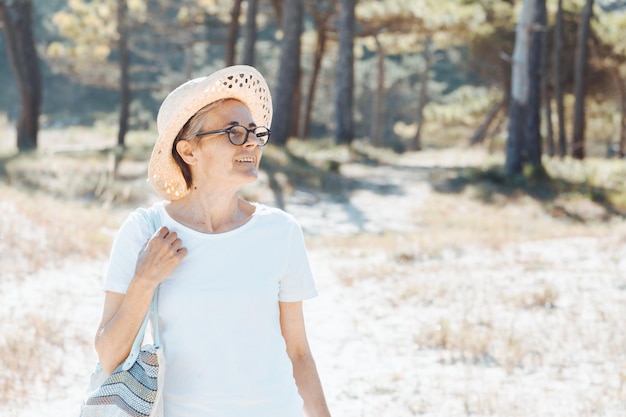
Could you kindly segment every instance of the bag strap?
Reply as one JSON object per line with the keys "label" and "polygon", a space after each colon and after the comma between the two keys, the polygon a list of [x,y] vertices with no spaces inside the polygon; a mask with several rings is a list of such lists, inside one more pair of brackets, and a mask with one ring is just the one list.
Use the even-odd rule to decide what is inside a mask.
{"label": "bag strap", "polygon": [[[138,358],[147,325],[151,315],[152,317],[154,340],[154,345],[157,349],[160,345],[160,341],[158,323],[158,299],[159,287],[157,287],[153,296],[150,307],[145,317],[134,341],[129,355],[123,364],[122,369],[127,371],[133,365]],[[148,223],[153,235],[159,227],[158,217],[156,211],[153,209],[147,209],[139,208],[137,211],[143,215]]]}

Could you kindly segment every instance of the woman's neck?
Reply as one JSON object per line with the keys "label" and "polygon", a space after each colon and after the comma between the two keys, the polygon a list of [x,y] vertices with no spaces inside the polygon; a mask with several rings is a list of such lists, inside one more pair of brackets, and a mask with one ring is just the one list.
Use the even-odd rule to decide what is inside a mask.
{"label": "woman's neck", "polygon": [[166,209],[172,218],[186,226],[203,233],[223,233],[239,227],[247,222],[255,211],[254,205],[239,198],[238,192],[228,191],[222,192],[201,190],[193,188],[186,196],[167,205]]}

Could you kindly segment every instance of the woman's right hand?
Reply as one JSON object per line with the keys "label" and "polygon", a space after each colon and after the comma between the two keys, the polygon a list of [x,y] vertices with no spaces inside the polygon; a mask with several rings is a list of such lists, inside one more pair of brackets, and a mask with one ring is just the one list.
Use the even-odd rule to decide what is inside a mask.
{"label": "woman's right hand", "polygon": [[153,235],[140,252],[138,258],[135,273],[135,279],[140,281],[146,285],[156,288],[161,282],[165,280],[178,265],[187,253],[187,249],[182,246],[182,242],[175,231],[170,231],[167,227],[163,226]]}

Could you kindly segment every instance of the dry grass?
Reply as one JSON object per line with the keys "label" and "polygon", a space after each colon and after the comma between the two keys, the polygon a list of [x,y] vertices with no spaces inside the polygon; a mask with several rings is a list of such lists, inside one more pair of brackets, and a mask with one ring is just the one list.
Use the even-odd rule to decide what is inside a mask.
{"label": "dry grass", "polygon": [[[595,237],[582,239],[563,238],[472,249],[459,245],[460,250],[438,258],[397,259],[395,245],[380,237],[381,246],[360,246],[368,239],[351,239],[351,250],[326,243],[325,262],[333,264],[337,279],[346,288],[337,299],[351,307],[351,316],[356,322],[353,337],[359,340],[363,349],[370,343],[384,351],[386,356],[402,363],[405,374],[426,382],[433,373],[442,379],[442,391],[423,389],[414,398],[420,398],[422,412],[444,413],[441,403],[458,404],[458,408],[448,411],[446,415],[550,415],[554,412],[570,415],[593,416],[597,415],[620,416],[626,395],[623,369],[626,363],[626,333],[623,326],[626,302],[624,268],[617,272],[611,258],[622,251],[620,241],[604,241],[602,252],[593,252]],[[389,392],[399,392],[407,377],[397,383],[390,371],[387,377],[378,376],[375,383],[387,386]],[[532,403],[521,393],[530,383],[538,396],[543,389],[554,393]],[[389,402],[394,395],[378,393],[380,403]],[[459,384],[464,387],[459,398],[452,393]],[[384,329],[377,337],[367,330]]]}
{"label": "dry grass", "polygon": [[420,210],[409,216],[415,219],[418,230],[401,234],[397,233],[365,234],[346,236],[323,236],[308,239],[312,248],[321,248],[331,246],[341,253],[344,251],[361,253],[364,258],[371,248],[383,249],[392,261],[399,264],[418,260],[441,259],[456,253],[461,253],[472,247],[486,247],[492,249],[498,249],[510,244],[547,239],[570,238],[581,236],[602,236],[616,229],[624,229],[623,222],[618,217],[607,221],[598,221],[591,224],[572,221],[570,218],[552,215],[542,203],[526,196],[517,197],[512,200],[502,197],[501,201],[486,203],[474,198],[470,191],[457,195],[431,193],[425,199]]}
{"label": "dry grass", "polygon": [[[288,150],[268,150],[269,174],[286,199],[301,186],[319,193],[320,202],[332,197],[347,202],[366,195],[364,216],[383,209],[408,219],[404,230],[306,236],[314,263],[324,269],[319,284],[327,307],[315,312],[310,337],[329,351],[316,356],[334,413],[349,416],[469,415],[510,416],[621,416],[626,400],[626,334],[622,321],[626,313],[626,267],[624,247],[626,231],[621,212],[624,193],[622,164],[590,160],[588,164],[552,161],[546,164],[551,180],[544,184],[529,177],[520,184],[501,183],[491,167],[495,157],[478,150],[444,150],[399,156],[362,146],[356,150],[293,142]],[[2,219],[0,223],[0,283],[33,281],[37,271],[60,268],[70,260],[104,260],[114,231],[129,208],[113,209],[123,198],[112,198],[110,207],[97,198],[76,200],[74,191],[66,195],[56,190],[84,165],[58,155],[58,159],[40,158],[15,162],[13,179],[31,172],[30,188],[0,183]],[[37,380],[50,386],[73,345],[89,350],[92,327],[67,331],[75,322],[70,312],[52,319],[47,316],[42,312],[0,310],[0,320],[12,323],[0,332],[0,404],[18,399],[30,402],[25,389]],[[390,181],[404,175],[392,191],[371,180]],[[130,202],[142,202],[144,188],[132,188]],[[429,192],[418,192],[412,187],[415,183],[423,183]],[[400,198],[415,198],[406,205],[395,205]],[[29,366],[43,368],[42,374],[34,375]],[[62,291],[46,294],[48,298],[64,296]],[[43,362],[41,351],[55,352]],[[96,157],[93,169],[107,160]],[[107,187],[130,184],[123,179]],[[0,306],[11,296],[0,294]],[[267,196],[269,184],[257,194]],[[377,204],[393,197],[394,204]]]}
{"label": "dry grass", "polygon": [[[12,187],[0,182],[2,220],[0,224],[0,306],[0,320],[3,324],[0,334],[0,404],[24,404],[33,400],[32,395],[37,392],[49,392],[51,396],[64,392],[58,381],[73,366],[72,360],[81,360],[75,354],[91,351],[91,334],[72,330],[77,327],[75,314],[79,312],[82,287],[68,288],[69,282],[62,280],[55,284],[54,279],[64,278],[49,272],[59,270],[78,262],[101,262],[107,256],[113,234],[123,214],[104,209],[99,205],[57,198],[41,191]],[[64,303],[60,301],[77,292],[78,298]],[[83,281],[93,279],[88,275],[81,277]]]}
{"label": "dry grass", "polygon": [[124,214],[104,209],[97,205],[59,199],[42,192],[16,189],[0,183],[0,193],[4,197],[0,204],[3,214],[3,219],[0,223],[0,263],[4,277],[35,272],[44,267],[62,265],[72,259],[102,259],[108,252],[113,233],[119,225],[120,217]]}
{"label": "dry grass", "polygon": [[114,231],[119,225],[124,213],[104,209],[99,205],[61,199],[40,191],[10,187],[0,182],[2,220],[0,226],[0,320],[3,324],[0,334],[0,404],[26,404],[32,401],[34,393],[47,393],[51,396],[63,395],[69,384],[60,384],[60,378],[70,378],[77,363],[92,350],[91,343],[92,331],[86,332],[80,327],[82,303],[91,297],[83,291],[87,284],[96,285],[100,269],[78,277],[76,285],[66,278],[67,272],[56,272],[77,263],[100,265],[107,256]]}
{"label": "dry grass", "polygon": [[[370,360],[382,351],[390,371],[373,377],[359,376],[365,385],[385,386],[386,390],[349,390],[356,397],[375,396],[351,415],[386,415],[499,415],[522,416],[534,415],[623,416],[626,397],[626,332],[623,325],[626,308],[625,226],[620,201],[625,186],[617,180],[623,171],[622,164],[592,160],[588,166],[570,161],[548,163],[550,174],[559,190],[544,198],[536,191],[542,184],[498,184],[464,170],[468,167],[480,167],[486,160],[467,158],[456,171],[453,155],[445,152],[402,158],[402,164],[434,167],[429,177],[435,188],[449,178],[472,178],[463,187],[426,194],[408,217],[406,232],[360,234],[349,236],[317,236],[308,238],[310,249],[324,253],[320,256],[346,290],[338,292],[337,302],[351,306],[349,317],[355,324],[351,337],[357,339],[361,350],[371,350]],[[420,387],[413,395],[405,390],[406,384]],[[394,404],[391,411],[377,404]],[[568,165],[576,165],[568,177]],[[345,378],[335,385],[350,384]],[[340,354],[337,362],[349,360]],[[371,329],[382,329],[375,336]]]}
{"label": "dry grass", "polygon": [[40,312],[33,312],[16,319],[15,316],[0,316],[0,320],[4,323],[3,331],[0,335],[0,348],[2,355],[0,381],[0,403],[10,401],[22,402],[28,399],[34,389],[45,387],[54,384],[54,379],[62,370],[64,361],[62,353],[68,344],[76,341],[64,339],[64,329],[67,324],[58,322],[54,316],[47,316]]}

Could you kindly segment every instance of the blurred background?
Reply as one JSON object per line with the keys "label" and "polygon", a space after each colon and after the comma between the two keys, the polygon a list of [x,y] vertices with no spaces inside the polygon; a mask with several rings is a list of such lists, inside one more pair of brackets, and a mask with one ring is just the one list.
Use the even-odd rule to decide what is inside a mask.
{"label": "blurred background", "polygon": [[573,0],[552,1],[476,0],[302,1],[268,0],[74,1],[52,0],[48,1],[1,1],[3,38],[0,44],[2,93],[0,100],[3,153],[37,147],[37,129],[55,130],[76,126],[95,127],[125,145],[128,131],[154,131],[155,114],[164,95],[185,80],[207,74],[226,65],[246,63],[257,66],[270,82],[278,117],[287,130],[275,136],[275,143],[284,144],[292,137],[313,141],[331,138],[342,144],[358,139],[399,152],[472,143],[501,149],[511,134],[507,118],[515,102],[527,102],[528,115],[515,119],[528,120],[529,142],[540,142],[542,151],[550,156],[622,155],[626,135],[624,69],[626,55],[624,1],[614,0]]}
{"label": "blurred background", "polygon": [[265,75],[272,92],[274,111],[271,145],[265,149],[258,184],[246,189],[243,196],[291,211],[303,226],[322,297],[306,306],[312,344],[331,408],[336,416],[626,416],[626,243],[624,221],[626,214],[626,0],[0,0],[0,387],[0,416],[75,415],[95,357],[91,341],[102,307],[101,281],[113,235],[132,208],[157,201],[146,182],[147,162],[156,137],[156,113],[166,94],[183,82],[233,64],[254,65]]}

